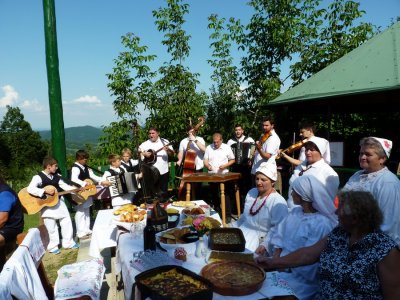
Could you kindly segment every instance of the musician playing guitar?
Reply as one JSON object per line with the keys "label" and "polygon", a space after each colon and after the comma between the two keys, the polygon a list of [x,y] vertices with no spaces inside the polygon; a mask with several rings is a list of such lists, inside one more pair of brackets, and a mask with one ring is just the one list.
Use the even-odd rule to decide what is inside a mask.
{"label": "musician playing guitar", "polygon": [[[84,150],[78,150],[76,153],[76,160],[74,164],[71,169],[71,181],[78,186],[83,187],[87,185],[89,181],[88,179],[93,180],[97,182],[103,186],[110,186],[109,182],[104,180],[100,177],[94,174],[91,168],[87,167],[87,162],[89,158],[89,154]],[[85,202],[74,207],[76,211],[75,217],[75,221],[78,239],[88,239],[92,232],[90,229],[90,207],[93,203],[93,198],[89,197]]]}
{"label": "musician playing guitar", "polygon": [[162,191],[162,199],[160,199],[165,201],[168,197],[168,189],[169,173],[168,158],[174,154],[174,151],[169,141],[165,139],[160,137],[158,129],[154,127],[150,127],[148,131],[148,135],[149,139],[141,144],[139,146],[138,150],[146,163],[146,159],[152,162],[154,167],[158,169],[160,173],[160,180],[159,178],[161,193]]}
{"label": "musician playing guitar", "polygon": [[256,141],[256,152],[255,154],[251,172],[252,182],[252,186],[256,187],[255,186],[255,175],[256,171],[260,166],[264,162],[268,162],[275,163],[275,156],[277,155],[281,142],[279,137],[275,131],[274,128],[275,123],[272,117],[268,116],[263,118],[262,123],[262,129],[263,133],[259,141]]}
{"label": "musician playing guitar", "polygon": [[[63,198],[61,197],[56,205],[51,207],[44,207],[40,212],[46,227],[48,231],[50,240],[47,249],[50,253],[57,254],[61,253],[58,247],[60,242],[57,224],[57,219],[59,222],[61,227],[62,239],[62,244],[63,248],[79,248],[79,246],[73,239],[73,229],[71,220],[68,209],[65,204]],[[57,160],[51,157],[46,157],[43,161],[43,171],[34,176],[33,177],[27,189],[28,192],[33,195],[39,197],[43,197],[44,194],[53,195],[58,191],[67,190],[73,190],[77,188],[64,182],[60,175],[56,173],[58,166]]]}

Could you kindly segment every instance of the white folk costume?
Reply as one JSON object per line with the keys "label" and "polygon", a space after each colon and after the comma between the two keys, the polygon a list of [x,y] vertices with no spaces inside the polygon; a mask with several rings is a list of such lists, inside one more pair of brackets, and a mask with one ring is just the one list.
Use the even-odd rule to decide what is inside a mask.
{"label": "white folk costume", "polygon": [[328,192],[329,198],[333,203],[335,197],[338,190],[339,184],[339,177],[335,170],[331,167],[322,159],[312,164],[307,164],[307,161],[304,161],[294,169],[293,175],[291,177],[289,181],[288,202],[289,209],[295,207],[291,194],[292,188],[291,186],[295,179],[301,176],[309,176],[311,175],[315,177],[324,185]]}
{"label": "white folk costume", "polygon": [[345,191],[353,190],[358,191],[369,191],[374,197],[376,199],[383,214],[384,218],[383,222],[381,226],[381,230],[393,238],[396,243],[400,246],[400,181],[386,166],[384,168],[376,172],[365,174],[363,170],[358,171],[349,178],[343,189]]}
{"label": "white folk costume", "polygon": [[[47,249],[51,252],[57,249],[60,242],[56,220],[58,220],[61,228],[62,242],[62,247],[69,248],[75,246],[75,242],[73,239],[73,228],[69,212],[64,202],[63,196],[62,198],[61,196],[56,206],[50,207],[44,207],[40,213],[49,234],[49,243]],[[43,170],[39,175],[34,175],[27,189],[28,193],[41,198],[45,194],[44,187],[47,185],[42,178],[48,178],[49,182],[54,182],[59,179],[58,186],[55,184],[50,184],[58,188],[58,187],[64,190],[70,190],[75,189],[75,187],[68,185],[61,179],[59,175],[46,174]]]}
{"label": "white folk costume", "polygon": [[[163,138],[158,137],[157,141],[153,142],[150,139],[140,144],[139,149],[140,152],[144,152],[148,150],[152,150],[156,151],[162,148],[166,145],[169,144],[169,141]],[[156,154],[157,157],[156,161],[153,166],[157,168],[159,170],[160,174],[161,175],[165,174],[169,171],[168,160],[168,154],[165,150],[161,150]],[[171,145],[167,147],[173,151],[173,149]]]}
{"label": "white folk costume", "polygon": [[138,160],[130,159],[126,162],[123,160],[121,160],[121,165],[129,172],[134,172],[135,168],[135,166],[137,166],[139,162]]}
{"label": "white folk costume", "polygon": [[[306,213],[302,210],[292,210],[286,218],[279,224],[270,241],[269,245],[267,240],[264,245],[266,249],[277,248],[283,249],[280,256],[284,256],[301,248],[313,245],[324,237],[328,235],[337,224],[337,217],[335,214],[335,208],[325,187],[313,176],[304,176],[296,179],[292,185],[293,190],[305,201],[311,202],[313,207],[318,212],[314,213]],[[284,272],[280,272],[280,277],[286,280],[295,293],[298,298],[303,300],[314,299],[319,287],[318,270],[319,262],[311,265],[293,268]]]}
{"label": "white folk costume", "polygon": [[[132,203],[132,200],[135,194],[136,193],[129,193],[121,195],[113,197],[112,198],[112,204],[113,208],[117,208],[123,205]],[[102,181],[106,181],[108,176],[114,176],[121,173],[126,172],[126,170],[121,164],[121,167],[117,168],[110,166],[110,169],[104,172],[103,176]]]}
{"label": "white folk costume", "polygon": [[[203,160],[204,158],[204,154],[202,150],[198,147],[194,141],[193,140],[190,144],[190,149],[196,152],[196,156],[195,161],[196,170],[202,170],[204,166]],[[186,153],[188,144],[189,142],[189,138],[187,137],[180,142],[179,148],[179,152],[181,152]],[[204,145],[206,144],[203,138],[196,135],[195,139],[196,139],[198,143],[200,143]]]}
{"label": "white folk costume", "polygon": [[206,150],[204,155],[204,159],[207,159],[209,164],[212,166],[212,170],[207,172],[212,173],[228,173],[229,171],[226,167],[222,172],[219,168],[219,166],[226,164],[230,160],[234,160],[235,158],[231,148],[226,144],[222,142],[220,146],[217,150],[214,145],[215,144],[211,144],[206,147]]}
{"label": "white folk costume", "polygon": [[[313,136],[308,139],[308,141],[314,142],[318,147],[320,151],[322,157],[327,164],[331,164],[330,146],[329,142],[326,139],[314,136]],[[305,151],[305,147],[300,148],[299,158],[297,158],[301,161],[305,161],[306,160]]]}
{"label": "white folk costume", "polygon": [[[75,206],[75,220],[77,235],[80,238],[91,234],[90,225],[90,207],[93,203],[93,199],[90,195],[84,203]],[[75,162],[71,169],[71,181],[82,187],[86,186],[88,183],[83,180],[90,179],[96,182],[101,182],[102,178],[99,176],[95,175],[91,169],[76,162]]]}
{"label": "white folk costume", "polygon": [[257,169],[260,167],[261,163],[269,161],[275,161],[275,158],[279,149],[281,142],[281,141],[274,129],[271,129],[271,134],[268,139],[264,142],[261,148],[262,151],[268,153],[272,155],[268,160],[263,159],[258,151],[256,150],[252,167],[251,174],[255,174]]}
{"label": "white folk costume", "polygon": [[[259,192],[257,188],[253,188],[248,193],[246,197],[243,213],[235,226],[239,227],[242,230],[246,240],[246,248],[252,251],[256,250],[262,241],[269,243],[270,240],[279,223],[284,220],[288,213],[288,209],[286,201],[281,195],[274,190],[268,195],[262,198],[259,197]],[[276,164],[268,163],[263,163],[257,171],[263,174],[273,181],[276,181],[277,177],[277,171]]]}

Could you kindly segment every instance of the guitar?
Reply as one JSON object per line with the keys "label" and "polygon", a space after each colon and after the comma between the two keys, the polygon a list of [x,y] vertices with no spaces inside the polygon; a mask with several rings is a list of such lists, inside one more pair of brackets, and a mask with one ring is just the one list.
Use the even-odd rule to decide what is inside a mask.
{"label": "guitar", "polygon": [[156,163],[157,159],[157,153],[163,150],[165,146],[168,146],[174,143],[176,141],[172,141],[164,145],[159,149],[155,151],[156,150],[150,149],[149,149],[143,152],[150,152],[151,155],[148,157],[144,157],[143,161],[145,164],[149,164],[151,165],[155,163]]}
{"label": "guitar", "polygon": [[78,192],[79,194],[74,195],[79,195],[79,199],[83,199],[82,203],[87,200],[88,197],[96,194],[96,185],[90,184],[82,188],[79,188],[71,190],[61,192],[57,192],[56,188],[54,187],[55,191],[54,195],[45,194],[41,197],[34,196],[28,193],[27,188],[21,189],[18,194],[19,199],[26,213],[30,215],[38,213],[42,208],[47,207],[52,207],[58,204],[59,196]]}

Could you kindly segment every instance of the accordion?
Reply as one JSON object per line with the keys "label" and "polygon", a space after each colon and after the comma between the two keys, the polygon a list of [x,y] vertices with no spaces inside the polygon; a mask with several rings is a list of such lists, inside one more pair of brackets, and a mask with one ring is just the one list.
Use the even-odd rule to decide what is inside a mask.
{"label": "accordion", "polygon": [[255,144],[251,143],[235,143],[231,145],[231,148],[235,156],[235,163],[238,164],[247,164],[248,161],[253,157],[255,149]]}
{"label": "accordion", "polygon": [[110,196],[113,197],[133,192],[137,192],[138,188],[138,183],[136,178],[136,174],[133,172],[126,172],[115,175],[107,177],[107,180],[112,184],[109,188]]}

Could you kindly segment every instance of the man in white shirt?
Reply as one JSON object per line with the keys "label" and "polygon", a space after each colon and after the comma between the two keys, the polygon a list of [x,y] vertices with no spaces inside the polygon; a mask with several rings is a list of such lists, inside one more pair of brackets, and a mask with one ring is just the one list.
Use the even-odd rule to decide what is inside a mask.
{"label": "man in white shirt", "polygon": [[154,167],[158,169],[160,173],[160,177],[159,181],[162,194],[162,200],[168,199],[168,190],[169,172],[168,157],[173,155],[174,151],[169,141],[165,139],[160,137],[158,129],[154,127],[150,127],[148,134],[149,139],[141,144],[139,147],[139,151],[144,158],[145,164],[147,160],[149,164],[153,164]]}
{"label": "man in white shirt", "polygon": [[244,130],[242,124],[236,124],[234,130],[234,135],[227,143],[231,148],[235,156],[235,162],[231,167],[232,172],[236,172],[241,173],[241,177],[238,182],[239,186],[241,205],[241,209],[243,212],[244,201],[245,197],[250,189],[252,185],[251,178],[251,159],[254,154],[255,148],[255,142],[253,138],[244,135]]}
{"label": "man in white shirt", "polygon": [[[330,147],[329,142],[325,139],[318,137],[314,135],[315,130],[315,126],[311,123],[304,122],[300,126],[300,136],[304,143],[308,141],[313,141],[317,140],[321,146],[321,149],[320,149],[322,157],[328,165],[331,160],[330,153]],[[305,147],[301,147],[298,159],[293,158],[280,150],[279,152],[282,158],[286,159],[290,163],[296,166],[302,163],[306,159],[305,154]]]}
{"label": "man in white shirt", "polygon": [[274,128],[275,123],[272,117],[268,116],[263,119],[262,124],[263,134],[258,142],[256,140],[256,152],[255,154],[251,172],[252,182],[252,186],[255,186],[255,176],[256,170],[260,167],[261,163],[270,161],[274,161],[279,149],[281,142],[279,137],[275,131]]}
{"label": "man in white shirt", "polygon": [[[221,133],[214,133],[213,138],[213,143],[207,146],[204,157],[204,165],[208,170],[208,172],[212,174],[219,173],[223,174],[229,172],[229,167],[233,165],[235,161],[233,152],[231,148],[227,144],[223,143],[223,139]],[[212,198],[213,204],[215,209],[219,210],[220,206],[220,199],[218,191],[218,184],[214,184],[210,183],[210,190],[211,194],[213,194]],[[230,220],[231,210],[231,203],[229,193],[233,191],[233,186],[227,182],[226,187],[227,192],[226,195],[226,206],[227,224]]]}

